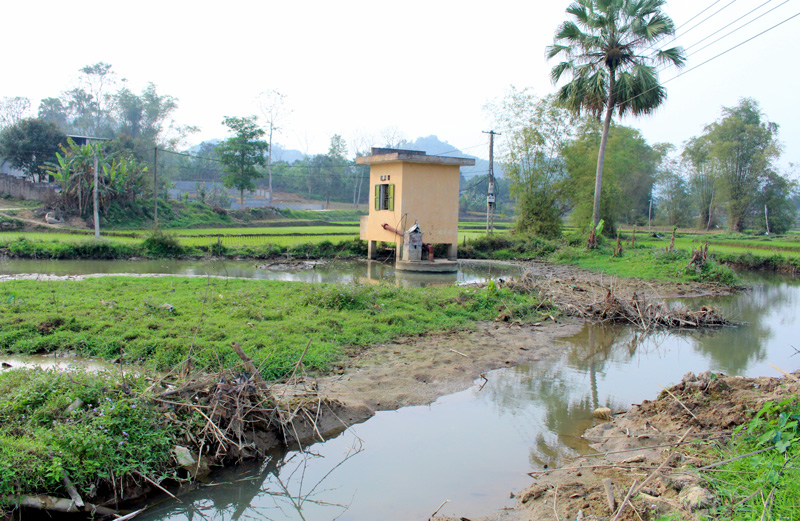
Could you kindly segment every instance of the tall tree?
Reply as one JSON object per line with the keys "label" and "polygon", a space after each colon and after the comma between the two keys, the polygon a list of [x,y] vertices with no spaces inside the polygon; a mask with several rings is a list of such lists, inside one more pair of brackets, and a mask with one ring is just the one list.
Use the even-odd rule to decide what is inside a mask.
{"label": "tall tree", "polygon": [[682,155],[682,162],[689,176],[689,182],[691,197],[699,215],[698,224],[701,228],[710,229],[712,222],[714,201],[716,190],[716,185],[710,155],[710,145],[709,140],[702,138],[692,138],[685,143]]}
{"label": "tall tree", "polygon": [[0,155],[8,160],[12,167],[23,170],[28,178],[32,181],[39,181],[45,172],[44,166],[56,160],[56,153],[60,150],[59,145],[67,143],[67,137],[56,125],[36,119],[25,119],[3,130],[0,134]]}
{"label": "tall tree", "polygon": [[91,123],[89,129],[93,135],[98,136],[102,133],[107,134],[113,97],[110,91],[116,84],[116,73],[112,70],[112,65],[104,62],[98,62],[92,65],[88,65],[81,68],[80,89],[89,96],[92,102],[89,106],[91,113],[88,117]]}
{"label": "tall tree", "polygon": [[258,126],[256,116],[238,118],[234,117],[225,117],[223,122],[235,135],[216,146],[216,152],[224,166],[225,173],[222,177],[224,185],[229,188],[237,188],[240,192],[240,203],[244,206],[244,190],[255,190],[254,180],[263,177],[263,173],[256,167],[266,165],[265,154],[268,148],[268,143],[260,139],[266,132]]}
{"label": "tall tree", "polygon": [[691,217],[686,208],[691,207],[688,186],[679,161],[673,154],[675,146],[671,144],[658,144],[653,147],[661,156],[661,160],[657,170],[657,194],[659,220],[671,226],[684,226],[688,224]]}
{"label": "tall tree", "polygon": [[786,175],[782,175],[770,170],[765,175],[757,193],[757,198],[753,213],[753,226],[756,231],[777,234],[782,234],[798,224],[797,220],[798,214],[796,206],[796,199],[800,194],[797,181],[792,180]]}
{"label": "tall tree", "polygon": [[29,112],[31,104],[29,99],[25,97],[21,97],[17,96],[12,98],[6,97],[0,101],[0,130],[14,125],[26,117]]}
{"label": "tall tree", "polygon": [[[556,105],[554,97],[537,98],[529,89],[518,90],[513,87],[502,100],[487,107],[493,112],[497,125],[503,136],[499,154],[515,202],[517,231],[548,237],[561,236],[562,217],[569,208],[569,199],[565,193],[566,168],[561,154],[563,148],[574,133],[574,128],[568,111]],[[482,199],[485,204],[485,190]]]}
{"label": "tall tree", "polygon": [[[600,204],[605,224],[604,229],[613,234],[620,219],[629,223],[644,224],[647,220],[650,199],[658,165],[661,160],[661,153],[646,143],[638,130],[620,125],[611,125],[607,145],[604,188]],[[564,147],[563,154],[569,181],[568,192],[573,202],[572,222],[582,227],[591,219],[594,207],[591,202],[592,180],[596,175],[595,162],[602,139],[601,127],[596,120],[587,119],[579,129],[577,138]]]}
{"label": "tall tree", "polygon": [[282,132],[281,122],[292,112],[285,107],[286,95],[274,90],[260,93],[257,99],[257,104],[264,118],[267,129],[268,143],[267,162],[268,184],[269,191],[268,202],[272,201],[273,184],[272,179],[272,148],[274,134]]}
{"label": "tall tree", "polygon": [[601,188],[606,146],[613,112],[617,111],[620,117],[627,113],[638,115],[650,113],[666,99],[666,91],[659,82],[656,67],[660,65],[684,66],[685,56],[682,47],[657,49],[658,43],[676,32],[672,20],[661,11],[665,0],[576,0],[565,10],[573,18],[562,23],[556,32],[553,45],[546,49],[548,59],[559,57],[563,60],[551,70],[551,79],[556,85],[563,76],[571,79],[557,93],[558,101],[577,114],[585,112],[603,120],[602,135],[597,157],[592,221],[596,227],[600,220]]}
{"label": "tall tree", "polygon": [[767,174],[772,168],[772,161],[779,157],[781,148],[777,138],[778,124],[766,120],[757,102],[750,98],[743,98],[736,107],[723,107],[721,119],[707,126],[703,136],[710,144],[710,153],[717,181],[726,209],[729,231],[742,231],[748,213],[756,199],[757,190]]}

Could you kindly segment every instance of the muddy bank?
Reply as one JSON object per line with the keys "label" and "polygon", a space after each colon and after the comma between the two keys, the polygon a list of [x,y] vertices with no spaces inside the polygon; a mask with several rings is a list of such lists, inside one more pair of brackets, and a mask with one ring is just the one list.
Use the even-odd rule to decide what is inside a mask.
{"label": "muddy bank", "polygon": [[800,371],[782,378],[768,377],[753,378],[731,377],[717,373],[687,374],[680,383],[663,392],[653,401],[645,401],[588,430],[583,436],[598,453],[565,462],[561,467],[531,473],[532,483],[516,497],[516,507],[482,518],[448,517],[436,516],[442,521],[520,521],[525,520],[592,519],[650,520],[676,512],[684,519],[700,520],[717,501],[694,469],[713,463],[708,449],[728,442],[735,427],[748,421],[766,402],[800,394]]}

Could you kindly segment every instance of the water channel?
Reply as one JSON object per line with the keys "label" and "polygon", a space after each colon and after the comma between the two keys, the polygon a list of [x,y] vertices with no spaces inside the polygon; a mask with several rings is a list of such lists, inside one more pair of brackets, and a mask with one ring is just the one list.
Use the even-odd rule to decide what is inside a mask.
{"label": "water channel", "polygon": [[[430,405],[380,412],[363,424],[354,426],[335,438],[297,451],[276,453],[261,466],[244,467],[217,475],[214,482],[182,497],[182,504],[169,499],[136,518],[145,520],[240,519],[289,520],[426,520],[446,499],[451,501],[442,508],[442,514],[478,517],[514,504],[508,493],[520,490],[532,482],[525,473],[561,463],[564,458],[590,450],[579,436],[592,422],[592,409],[604,405],[618,411],[657,395],[663,386],[678,382],[686,372],[717,371],[736,376],[780,375],[770,364],[792,372],[800,367],[798,332],[800,328],[800,278],[749,274],[746,279],[753,289],[731,296],[685,301],[688,306],[715,305],[728,317],[745,323],[737,327],[695,332],[667,332],[645,335],[625,326],[585,325],[574,337],[561,339],[562,357],[554,363],[530,363],[488,373],[488,383],[440,399]],[[457,275],[456,281],[498,275],[494,266],[494,274]],[[392,280],[396,275],[386,272],[382,278]],[[362,270],[347,277],[364,277]]]}

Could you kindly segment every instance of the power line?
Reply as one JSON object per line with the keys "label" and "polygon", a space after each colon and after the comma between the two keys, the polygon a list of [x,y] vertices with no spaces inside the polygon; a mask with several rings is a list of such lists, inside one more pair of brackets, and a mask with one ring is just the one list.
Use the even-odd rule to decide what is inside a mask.
{"label": "power line", "polygon": [[[732,0],[732,1],[702,20],[679,35],[673,36],[672,38],[661,44],[661,50],[667,44],[673,42],[677,39],[682,37],[692,30],[698,27],[721,12],[722,11],[737,1],[738,0]],[[652,46],[649,48],[653,48]]]}
{"label": "power line", "polygon": [[[765,2],[733,21],[727,24],[716,31],[710,34],[704,38],[698,41],[691,45],[684,47],[684,51],[688,51],[688,50],[709,38],[715,35],[737,22],[756,11],[765,5],[771,2],[773,0],[766,0]],[[780,5],[764,14],[766,14],[779,7],[784,4]],[[783,3],[786,3],[790,0],[787,0]]]}
{"label": "power line", "polygon": [[[661,85],[665,84],[680,77],[685,74],[694,70],[714,60],[768,32],[796,17],[800,15],[800,11],[786,19],[751,37],[739,43],[691,68],[681,72],[677,75],[661,83]],[[624,101],[624,103],[628,103],[634,99],[660,87],[660,84],[636,95]]]}
{"label": "power line", "polygon": [[[704,46],[690,54],[687,56],[692,56],[736,32],[775,10],[789,2],[789,0],[785,0],[784,2],[747,22],[710,43]],[[761,7],[772,0],[769,0],[750,12],[720,29],[702,40],[696,42],[693,46],[718,33]]]}

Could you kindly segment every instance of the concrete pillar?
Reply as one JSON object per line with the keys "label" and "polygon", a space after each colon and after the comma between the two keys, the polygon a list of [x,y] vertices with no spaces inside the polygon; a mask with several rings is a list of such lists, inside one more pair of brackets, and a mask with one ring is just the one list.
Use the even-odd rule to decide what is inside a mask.
{"label": "concrete pillar", "polygon": [[458,244],[456,243],[448,244],[447,259],[451,261],[456,261],[457,259],[457,252]]}
{"label": "concrete pillar", "polygon": [[366,242],[368,242],[368,259],[373,260],[377,259],[377,241],[370,241],[372,240]]}

